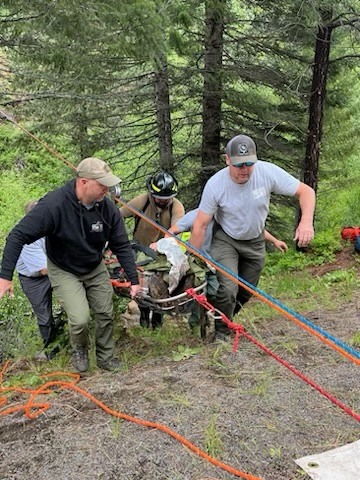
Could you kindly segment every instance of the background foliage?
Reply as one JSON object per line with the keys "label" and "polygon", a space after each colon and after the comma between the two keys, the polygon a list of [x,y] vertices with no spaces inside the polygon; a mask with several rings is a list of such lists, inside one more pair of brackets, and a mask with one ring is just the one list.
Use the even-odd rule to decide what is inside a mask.
{"label": "background foliage", "polygon": [[[278,262],[282,269],[325,261],[340,247],[340,228],[345,225],[359,224],[359,115],[360,111],[359,52],[360,1],[282,1],[281,5],[265,0],[242,2],[229,0],[183,1],[142,0],[78,1],[4,0],[0,7],[0,54],[1,110],[76,165],[84,156],[96,155],[106,160],[123,180],[123,196],[127,199],[144,190],[146,178],[161,167],[168,167],[177,177],[181,187],[179,197],[188,209],[197,205],[204,179],[224,166],[223,149],[229,138],[240,132],[253,136],[258,146],[259,157],[277,163],[302,180],[304,173],[315,45],[320,29],[330,26],[332,30],[319,165],[316,219],[316,237],[310,258],[292,251]],[[22,216],[25,202],[61,185],[73,175],[71,169],[27,135],[5,116],[0,114],[0,213],[1,217],[0,244],[2,248],[7,233]],[[295,204],[291,199],[273,198],[267,229],[291,245],[296,214]],[[14,319],[6,301],[0,304],[1,318]]]}

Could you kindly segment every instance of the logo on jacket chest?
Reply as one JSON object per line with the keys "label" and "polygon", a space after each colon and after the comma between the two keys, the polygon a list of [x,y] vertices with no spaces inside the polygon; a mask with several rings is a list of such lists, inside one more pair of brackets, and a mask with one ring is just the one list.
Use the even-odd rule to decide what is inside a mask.
{"label": "logo on jacket chest", "polygon": [[91,233],[99,233],[103,232],[103,223],[101,221],[97,221],[96,223],[91,224]]}

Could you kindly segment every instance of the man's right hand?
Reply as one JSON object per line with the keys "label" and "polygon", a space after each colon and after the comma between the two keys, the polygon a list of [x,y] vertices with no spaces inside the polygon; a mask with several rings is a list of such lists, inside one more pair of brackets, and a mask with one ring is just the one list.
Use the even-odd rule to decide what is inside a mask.
{"label": "man's right hand", "polygon": [[149,246],[150,248],[156,252],[157,252],[157,242],[153,242],[155,243],[151,243]]}
{"label": "man's right hand", "polygon": [[14,295],[14,291],[13,282],[5,279],[0,278],[0,298],[2,298],[7,292],[12,298]]}
{"label": "man's right hand", "polygon": [[130,294],[131,298],[133,298],[139,295],[142,291],[142,287],[140,285],[136,284],[137,285],[131,285],[130,288]]}

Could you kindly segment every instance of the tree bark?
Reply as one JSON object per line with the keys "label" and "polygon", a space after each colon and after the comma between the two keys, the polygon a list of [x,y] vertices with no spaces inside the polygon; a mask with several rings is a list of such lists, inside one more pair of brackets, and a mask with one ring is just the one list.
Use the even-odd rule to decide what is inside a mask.
{"label": "tree bark", "polygon": [[170,107],[169,87],[168,83],[167,64],[164,62],[163,64],[155,74],[155,94],[156,112],[158,136],[159,154],[159,159],[160,167],[165,170],[173,171],[173,159],[172,136],[171,124]]}
{"label": "tree bark", "polygon": [[223,38],[224,28],[223,8],[225,4],[225,0],[219,0],[216,8],[213,1],[210,0],[206,2],[205,19],[205,48],[204,71],[203,105],[202,122],[202,147],[201,152],[202,174],[201,180],[202,185],[216,172],[219,164],[221,124],[222,75]]}
{"label": "tree bark", "polygon": [[[320,152],[323,124],[324,109],[326,93],[326,89],[331,43],[331,37],[333,26],[331,23],[332,11],[328,10],[319,11],[322,21],[318,28],[315,46],[315,50],[312,81],[309,105],[309,118],[303,178],[304,183],[312,187],[317,192],[318,183],[319,163]],[[300,222],[301,218],[301,211],[298,206],[295,224],[295,229]],[[301,251],[306,251],[306,248],[296,247]]]}
{"label": "tree bark", "polygon": [[320,11],[323,24],[319,25],[316,39],[315,50],[313,73],[309,107],[309,117],[307,141],[304,168],[304,182],[310,186],[316,191],[318,186],[318,176],[320,149],[322,136],[324,108],[326,93],[326,87],[328,71],[331,42],[331,36],[333,27],[330,23],[332,12],[328,11]]}
{"label": "tree bark", "polygon": [[88,132],[88,121],[85,102],[78,102],[77,109],[73,116],[73,121],[72,140],[74,144],[78,147],[79,155],[79,161],[94,154],[93,149],[90,138]]}

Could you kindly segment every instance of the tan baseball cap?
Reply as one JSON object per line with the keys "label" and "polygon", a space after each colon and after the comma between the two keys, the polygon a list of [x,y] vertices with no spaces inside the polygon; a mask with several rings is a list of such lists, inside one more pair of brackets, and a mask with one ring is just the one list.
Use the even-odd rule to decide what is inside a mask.
{"label": "tan baseball cap", "polygon": [[83,178],[89,179],[93,179],[97,181],[102,185],[108,187],[112,187],[120,183],[121,179],[114,175],[111,170],[109,166],[102,160],[98,158],[94,157],[89,157],[82,160],[76,168],[77,176]]}

